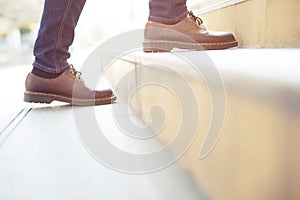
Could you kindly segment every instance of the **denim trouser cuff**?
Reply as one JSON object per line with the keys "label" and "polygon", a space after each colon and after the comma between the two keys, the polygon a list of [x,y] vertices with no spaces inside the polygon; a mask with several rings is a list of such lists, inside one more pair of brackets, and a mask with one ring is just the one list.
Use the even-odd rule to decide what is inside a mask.
{"label": "denim trouser cuff", "polygon": [[39,62],[35,60],[32,65],[34,66],[32,67],[34,67],[45,72],[52,74],[58,74],[63,72],[68,68],[71,66],[67,63],[65,65],[58,67],[51,67],[43,65],[39,63],[37,63]]}

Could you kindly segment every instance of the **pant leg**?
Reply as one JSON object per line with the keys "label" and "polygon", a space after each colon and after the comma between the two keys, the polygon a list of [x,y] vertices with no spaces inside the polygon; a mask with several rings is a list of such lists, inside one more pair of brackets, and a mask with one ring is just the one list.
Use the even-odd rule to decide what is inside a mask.
{"label": "pant leg", "polygon": [[186,0],[150,0],[149,3],[149,7],[150,11],[149,20],[161,23],[168,24],[174,24],[180,21],[184,18],[186,17],[187,13],[188,13],[186,4]]}
{"label": "pant leg", "polygon": [[74,30],[77,24],[80,15],[85,4],[86,0],[45,0],[43,12],[39,31],[37,39],[35,43],[34,50],[35,62],[34,60],[33,66],[39,69],[49,73],[60,73],[70,66],[66,60],[70,57],[69,48],[73,42],[74,38]]}

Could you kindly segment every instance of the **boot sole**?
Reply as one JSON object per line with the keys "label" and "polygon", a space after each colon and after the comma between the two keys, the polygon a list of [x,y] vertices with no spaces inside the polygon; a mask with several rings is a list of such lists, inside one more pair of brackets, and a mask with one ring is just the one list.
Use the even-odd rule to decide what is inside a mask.
{"label": "boot sole", "polygon": [[59,101],[69,103],[72,105],[81,106],[86,106],[101,105],[114,103],[116,100],[116,96],[106,97],[106,98],[86,99],[80,99],[72,98],[54,94],[35,92],[29,91],[25,91],[24,96],[24,100],[25,102],[34,103],[42,103],[49,104],[54,101]]}
{"label": "boot sole", "polygon": [[158,40],[145,40],[143,43],[143,51],[147,53],[152,52],[169,52],[173,49],[175,48],[193,50],[219,50],[231,48],[239,46],[237,41],[220,42],[210,43],[196,43],[180,42],[176,41]]}

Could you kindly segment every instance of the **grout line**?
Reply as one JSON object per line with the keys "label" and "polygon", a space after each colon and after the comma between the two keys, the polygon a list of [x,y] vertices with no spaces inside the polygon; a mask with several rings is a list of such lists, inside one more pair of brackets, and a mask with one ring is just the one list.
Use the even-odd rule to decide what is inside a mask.
{"label": "grout line", "polygon": [[10,120],[8,124],[0,131],[0,136],[4,133],[7,128],[8,130],[8,128],[16,119],[20,114],[24,111],[25,107],[21,109],[16,115],[17,116],[14,116],[12,120]]}
{"label": "grout line", "polygon": [[23,108],[0,132],[0,148],[3,145],[6,140],[10,137],[13,132],[23,120],[29,113],[32,109],[33,106],[34,105],[30,104],[23,107]]}

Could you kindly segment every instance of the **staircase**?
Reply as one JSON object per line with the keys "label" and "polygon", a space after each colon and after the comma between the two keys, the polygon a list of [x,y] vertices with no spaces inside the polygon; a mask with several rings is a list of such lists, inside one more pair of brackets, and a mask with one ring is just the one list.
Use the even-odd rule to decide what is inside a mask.
{"label": "staircase", "polygon": [[[241,199],[246,200],[291,199],[296,200],[300,198],[298,187],[300,183],[300,161],[298,157],[299,148],[300,116],[300,63],[298,57],[300,53],[300,25],[296,19],[300,18],[299,14],[300,2],[291,0],[285,1],[259,0],[235,1],[229,1],[225,4],[219,4],[215,7],[196,9],[196,13],[200,14],[209,30],[230,31],[234,32],[239,42],[239,48],[230,50],[197,52],[183,52],[179,50],[171,53],[160,53],[146,54],[140,51],[128,54],[114,61],[106,73],[118,91],[145,123],[150,126],[162,144],[169,147],[174,156],[178,156],[179,163],[194,180],[198,186],[210,199],[223,200]],[[179,137],[186,149],[179,145],[172,150],[172,144],[176,143]],[[183,126],[187,137],[180,137]],[[198,125],[195,131],[195,121]],[[178,153],[179,148],[182,154]]]}
{"label": "staircase", "polygon": [[[207,196],[213,199],[239,199],[248,200],[300,199],[300,193],[298,187],[300,180],[300,162],[298,155],[300,148],[299,124],[300,116],[300,63],[298,57],[300,49],[235,49],[231,50],[198,52],[165,53],[147,54],[140,52],[132,53],[113,63],[107,74],[117,87],[118,91],[144,122],[150,126],[162,144],[168,145],[177,140],[183,126],[185,137],[181,138],[182,143],[187,149],[179,158],[179,163],[194,180]],[[199,57],[201,75],[199,75],[191,64],[182,58]],[[219,79],[217,74],[207,73],[208,68],[215,68],[220,75],[222,84],[218,84]],[[196,130],[192,129],[197,121],[199,122]],[[175,157],[179,155],[177,151],[180,147],[174,150]],[[186,81],[189,87],[184,87],[185,83],[179,81]],[[157,107],[161,107],[162,111],[157,111]],[[119,83],[126,86],[120,88]],[[195,96],[191,96],[189,92],[193,92]],[[183,115],[187,109],[189,114]],[[189,106],[194,106],[194,112]],[[130,74],[129,78],[123,79]],[[194,138],[190,136],[195,133]]]}

